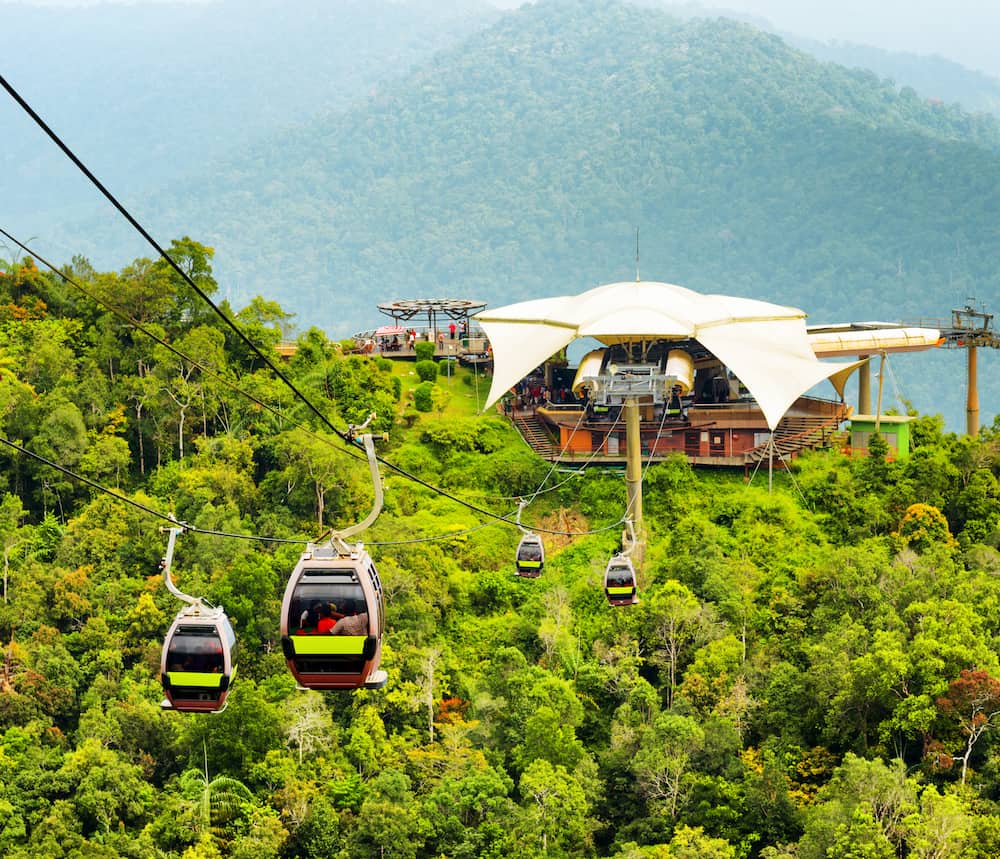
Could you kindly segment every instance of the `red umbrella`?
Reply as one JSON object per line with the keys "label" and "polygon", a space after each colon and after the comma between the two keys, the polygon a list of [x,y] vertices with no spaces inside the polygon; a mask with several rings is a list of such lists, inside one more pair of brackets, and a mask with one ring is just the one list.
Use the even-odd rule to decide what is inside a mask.
{"label": "red umbrella", "polygon": [[398,336],[404,334],[404,329],[402,326],[394,325],[384,325],[375,330],[374,335],[377,336]]}

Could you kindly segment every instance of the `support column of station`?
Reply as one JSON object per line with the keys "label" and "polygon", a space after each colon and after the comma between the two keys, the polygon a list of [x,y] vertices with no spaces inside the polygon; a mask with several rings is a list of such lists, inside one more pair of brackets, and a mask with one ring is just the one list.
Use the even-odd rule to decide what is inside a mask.
{"label": "support column of station", "polygon": [[967,434],[971,437],[977,437],[979,428],[979,407],[977,373],[977,348],[971,345],[968,349],[967,370]]}
{"label": "support column of station", "polygon": [[640,433],[640,418],[638,397],[626,397],[624,404],[626,431],[626,483],[628,507],[636,537],[636,544],[631,556],[637,569],[641,569],[645,558],[645,535],[643,523],[642,496],[642,463]]}
{"label": "support column of station", "polygon": [[[862,414],[867,415],[871,414],[871,396],[870,367],[869,363],[864,363],[858,369],[858,414]],[[871,355],[859,355],[859,359],[869,359]]]}

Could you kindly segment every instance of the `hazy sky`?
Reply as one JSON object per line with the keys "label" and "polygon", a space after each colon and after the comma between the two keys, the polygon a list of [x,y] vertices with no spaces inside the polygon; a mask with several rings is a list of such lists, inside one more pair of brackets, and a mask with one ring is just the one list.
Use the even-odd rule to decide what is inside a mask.
{"label": "hazy sky", "polygon": [[[1000,77],[1000,52],[995,45],[1000,31],[1000,0],[700,0],[700,5],[708,9],[730,9],[769,20],[777,29],[822,40],[838,39],[894,50],[926,54],[939,54],[969,67]],[[212,2],[212,0],[0,0],[0,5],[5,2],[24,2],[35,5],[56,6],[94,5],[103,2],[147,3],[178,2]],[[523,0],[486,0],[499,8],[512,8],[522,5]],[[656,0],[640,0],[650,5]],[[441,0],[452,4],[456,0]]]}
{"label": "hazy sky", "polygon": [[883,48],[926,54],[939,54],[969,67],[1000,76],[1000,55],[996,43],[1000,28],[1000,3],[995,0],[722,0],[718,5],[767,18],[779,29],[824,40],[835,39],[871,45]]}

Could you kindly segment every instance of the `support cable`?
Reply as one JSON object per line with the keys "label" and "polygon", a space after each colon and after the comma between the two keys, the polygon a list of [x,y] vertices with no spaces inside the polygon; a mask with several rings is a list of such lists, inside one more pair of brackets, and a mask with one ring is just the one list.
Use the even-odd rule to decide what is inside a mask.
{"label": "support cable", "polygon": [[[349,445],[353,444],[347,432],[336,427],[244,332],[230,317],[225,314],[117,199],[34,110],[1,74],[0,84],[18,104],[128,222],[237,336],[303,403],[322,423]],[[380,463],[412,481],[481,515],[513,525],[510,519],[463,500],[384,459],[376,457]],[[565,536],[585,536],[585,534],[559,531],[543,531],[547,533]]]}
{"label": "support cable", "polygon": [[275,374],[323,423],[344,440],[348,440],[345,432],[336,428],[330,421],[298,388],[257,346],[232,319],[227,316],[146,230],[47,124],[0,74],[0,84],[59,148],[133,227],[216,314]]}
{"label": "support cable", "polygon": [[[315,538],[289,539],[242,534],[202,528],[179,521],[171,514],[166,514],[132,499],[22,446],[0,435],[0,443],[65,475],[115,499],[136,508],[145,513],[168,522],[173,526],[179,526],[190,532],[204,535],[269,543],[299,545],[319,541]],[[466,534],[499,523],[515,525],[508,517],[514,515],[513,512],[504,517],[494,516],[493,521],[462,531],[404,541],[373,542],[368,545],[401,545],[409,543],[432,542]],[[545,532],[564,536],[581,537],[604,532],[620,525],[623,519],[611,525],[585,532],[569,532],[549,531]]]}
{"label": "support cable", "polygon": [[265,542],[292,544],[302,544],[310,541],[306,539],[296,540],[265,537],[204,529],[178,521],[172,515],[163,513],[102,485],[16,443],[0,435],[0,443],[9,447],[18,452],[52,468],[74,479],[148,514],[169,522],[173,526],[181,525],[185,530],[206,535]]}

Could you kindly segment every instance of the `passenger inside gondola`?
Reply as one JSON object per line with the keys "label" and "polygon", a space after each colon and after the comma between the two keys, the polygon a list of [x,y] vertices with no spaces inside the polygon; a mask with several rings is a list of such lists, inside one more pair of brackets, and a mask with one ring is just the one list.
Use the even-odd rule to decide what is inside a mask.
{"label": "passenger inside gondola", "polygon": [[170,671],[200,673],[222,673],[224,669],[224,656],[222,643],[213,629],[207,634],[200,630],[193,634],[181,631],[174,635],[169,644],[167,663]]}
{"label": "passenger inside gondola", "polygon": [[631,587],[635,584],[633,571],[626,567],[613,567],[608,571],[607,578],[607,587]]}
{"label": "passenger inside gondola", "polygon": [[331,630],[333,635],[364,635],[368,634],[369,618],[367,612],[340,618],[336,623]]}
{"label": "passenger inside gondola", "polygon": [[300,635],[314,632],[319,621],[319,615],[320,603],[316,602],[308,608],[303,610],[300,614],[297,632]]}
{"label": "passenger inside gondola", "polygon": [[540,544],[535,542],[525,542],[519,551],[518,556],[518,561],[542,561],[542,548]]}
{"label": "passenger inside gondola", "polygon": [[308,581],[300,582],[294,592],[289,608],[289,628],[295,628],[292,618],[299,620],[296,634],[329,633],[341,618],[366,611],[366,604],[363,590],[359,582],[346,580],[342,582],[324,582]]}
{"label": "passenger inside gondola", "polygon": [[336,603],[325,603],[320,605],[318,610],[319,614],[319,619],[316,625],[316,632],[320,634],[325,634],[333,631],[336,623],[342,619],[344,615],[336,610],[337,608]]}

